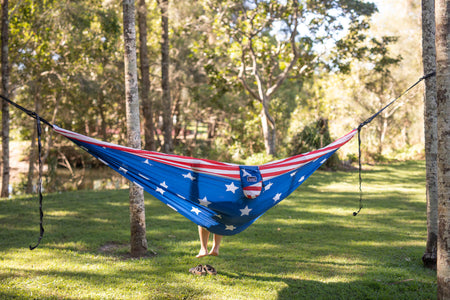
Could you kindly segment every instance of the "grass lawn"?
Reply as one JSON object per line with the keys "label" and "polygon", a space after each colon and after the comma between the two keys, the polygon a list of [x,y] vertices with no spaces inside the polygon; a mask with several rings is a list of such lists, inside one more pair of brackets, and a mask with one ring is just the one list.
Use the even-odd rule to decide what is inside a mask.
{"label": "grass lawn", "polygon": [[[36,250],[30,251],[27,246],[36,243],[39,233],[38,199],[34,196],[0,200],[0,299],[281,299],[436,299],[436,272],[423,268],[421,260],[426,240],[425,166],[421,160],[373,167],[363,173],[364,208],[358,217],[351,216],[358,206],[358,193],[357,172],[317,172],[286,200],[268,212],[242,233],[223,240],[220,256],[197,259],[199,244],[196,226],[146,193],[147,237],[150,248],[157,252],[156,256],[138,260],[126,259],[129,237],[128,190],[94,192],[84,191],[44,195],[44,225],[46,232],[41,244]],[[188,269],[200,263],[213,265],[219,272],[216,276],[196,276],[189,273]]]}

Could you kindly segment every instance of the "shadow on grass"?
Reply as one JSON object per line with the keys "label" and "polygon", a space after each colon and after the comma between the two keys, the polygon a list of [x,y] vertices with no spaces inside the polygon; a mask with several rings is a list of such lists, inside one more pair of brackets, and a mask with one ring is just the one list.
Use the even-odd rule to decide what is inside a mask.
{"label": "shadow on grass", "polygon": [[[391,185],[401,187],[369,194],[363,212],[357,217],[352,217],[359,196],[356,185],[353,193],[346,188],[331,191],[329,186],[344,182],[355,183],[355,174],[339,172],[318,172],[282,203],[269,211],[245,231],[238,235],[224,238],[220,257],[198,260],[194,258],[199,246],[196,226],[146,193],[147,235],[149,246],[159,254],[155,257],[123,264],[120,259],[127,250],[126,246],[107,253],[98,250],[104,245],[112,242],[122,246],[129,242],[129,222],[128,191],[74,192],[44,196],[44,225],[46,233],[40,247],[49,251],[55,260],[68,262],[79,267],[60,270],[39,271],[29,267],[18,268],[10,267],[8,273],[1,274],[0,280],[7,280],[6,276],[33,278],[51,277],[75,283],[73,289],[82,283],[114,290],[124,284],[156,294],[161,298],[200,298],[216,294],[218,289],[238,286],[237,290],[275,290],[279,299],[429,299],[435,296],[434,274],[422,268],[420,258],[424,251],[426,226],[424,201],[412,201],[411,191],[424,183],[423,172],[410,172],[421,168],[422,163],[407,163],[366,171],[365,179],[369,187]],[[25,248],[35,242],[39,232],[38,205],[35,196],[0,200],[0,252],[5,253]],[[219,270],[217,277],[200,278],[189,274],[187,270],[198,263],[211,263]],[[20,297],[24,292],[18,288],[14,292],[0,291],[0,298]],[[107,273],[97,272],[96,265],[112,265]],[[45,256],[44,252],[35,256]]]}
{"label": "shadow on grass", "polygon": [[311,280],[299,279],[282,278],[275,276],[257,276],[245,274],[239,274],[223,273],[224,276],[238,280],[250,279],[261,282],[279,282],[285,287],[279,291],[277,297],[279,299],[341,299],[403,299],[407,300],[414,299],[436,299],[432,291],[436,289],[436,285],[432,283],[428,283],[417,280],[410,279],[392,282],[388,282],[381,279],[373,281],[371,280],[357,280],[349,282],[323,282]]}

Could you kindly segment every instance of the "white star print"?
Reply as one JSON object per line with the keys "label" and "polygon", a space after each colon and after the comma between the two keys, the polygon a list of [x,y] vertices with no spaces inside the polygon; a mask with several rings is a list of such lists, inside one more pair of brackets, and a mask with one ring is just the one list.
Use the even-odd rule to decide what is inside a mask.
{"label": "white star print", "polygon": [[275,202],[280,200],[280,198],[282,194],[281,193],[277,193],[275,196],[274,198],[273,196],[273,199]]}
{"label": "white star print", "polygon": [[319,163],[323,164],[326,160],[327,159],[324,159]]}
{"label": "white star print", "polygon": [[264,189],[266,191],[270,189],[273,184],[271,181],[270,183],[265,186]]}
{"label": "white star print", "polygon": [[128,171],[128,170],[122,167],[119,167],[119,171],[121,171],[125,173],[129,172]]}
{"label": "white star print", "polygon": [[214,216],[220,219],[222,219],[222,216],[220,215],[216,215]]}
{"label": "white star print", "polygon": [[158,187],[157,187],[155,191],[161,193],[159,194],[163,195],[165,191],[162,189]]}
{"label": "white star print", "polygon": [[289,175],[292,177],[296,175],[297,171],[296,171],[292,173]]}
{"label": "white star print", "polygon": [[233,182],[232,183],[228,185],[226,184],[225,184],[227,189],[225,190],[227,191],[231,191],[234,195],[235,193],[235,191],[240,188],[238,187],[236,187]]}
{"label": "white star print", "polygon": [[147,159],[142,163],[147,164],[151,166],[150,161],[149,163],[148,159]]}
{"label": "white star print", "polygon": [[161,185],[161,186],[167,189],[168,187],[165,182],[165,181],[159,184]]}
{"label": "white star print", "polygon": [[224,225],[226,226],[225,230],[229,230],[232,231],[236,229],[236,227],[232,225]]}
{"label": "white star print", "polygon": [[196,178],[191,175],[193,174],[189,173],[186,173],[188,174],[183,174],[181,175],[185,178],[191,179],[189,180],[194,181]]}
{"label": "white star print", "polygon": [[249,212],[253,209],[249,209],[247,205],[244,209],[240,209],[241,213],[241,216],[248,215],[249,215]]}
{"label": "white star print", "polygon": [[199,215],[200,211],[201,212],[198,208],[192,207],[191,212],[192,212],[196,213],[196,215]]}
{"label": "white star print", "polygon": [[201,205],[206,206],[204,207],[208,207],[209,203],[210,204],[212,203],[208,201],[206,196],[202,199],[198,199]]}
{"label": "white star print", "polygon": [[250,174],[244,169],[242,169],[243,173],[242,177],[243,176],[251,176],[251,174]]}
{"label": "white star print", "polygon": [[304,181],[305,177],[306,176],[303,176],[297,181],[300,182]]}

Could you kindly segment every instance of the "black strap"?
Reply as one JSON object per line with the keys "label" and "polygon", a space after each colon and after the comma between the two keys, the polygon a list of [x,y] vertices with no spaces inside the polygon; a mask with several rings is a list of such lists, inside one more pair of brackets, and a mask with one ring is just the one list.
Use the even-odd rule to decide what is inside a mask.
{"label": "black strap", "polygon": [[40,119],[39,115],[35,114],[36,116],[37,135],[38,139],[38,150],[39,156],[38,154],[39,170],[38,187],[39,201],[40,223],[40,233],[37,244],[34,246],[29,246],[29,250],[33,250],[38,247],[41,241],[44,234],[43,220],[43,216],[42,201],[43,200],[42,193],[42,165],[41,154],[42,150],[41,139],[41,128],[40,123],[41,119]]}
{"label": "black strap", "polygon": [[360,196],[359,203],[359,209],[357,212],[353,212],[353,216],[357,216],[363,207],[362,202],[363,195],[362,188],[362,178],[361,149],[361,141],[360,132],[363,127],[368,124],[376,117],[387,108],[413,88],[422,81],[436,75],[435,71],[430,73],[423,76],[417,81],[408,88],[393,100],[377,112],[360,124],[357,129],[358,131],[358,146],[359,180],[359,192]]}
{"label": "black strap", "polygon": [[29,246],[29,250],[33,250],[38,247],[41,241],[44,234],[43,219],[43,213],[42,204],[43,200],[42,191],[42,167],[43,169],[41,155],[42,150],[41,137],[42,132],[40,123],[42,122],[49,126],[53,128],[53,125],[46,120],[42,118],[35,112],[29,110],[21,106],[4,96],[0,94],[0,98],[12,105],[21,110],[36,120],[37,135],[38,141],[38,148],[39,156],[38,160],[39,164],[38,190],[39,198],[40,225],[40,233],[37,244],[34,246]]}
{"label": "black strap", "polygon": [[36,112],[31,111],[23,107],[16,103],[4,96],[0,94],[0,98],[12,105],[21,110],[33,118],[37,120],[39,117],[39,122],[42,122],[49,126],[53,128],[53,126],[51,123],[44,119],[38,116]]}

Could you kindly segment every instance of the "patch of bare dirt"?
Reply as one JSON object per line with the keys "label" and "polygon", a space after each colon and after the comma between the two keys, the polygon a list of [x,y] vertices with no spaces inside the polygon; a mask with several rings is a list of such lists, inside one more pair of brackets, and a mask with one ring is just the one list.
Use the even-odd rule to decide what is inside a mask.
{"label": "patch of bare dirt", "polygon": [[[129,251],[130,245],[127,243],[122,243],[114,241],[111,241],[106,243],[99,248],[98,252],[105,254],[114,255],[116,254],[125,260],[132,259],[141,259],[150,258],[156,256],[157,254],[156,252],[150,249],[148,251],[146,255],[142,257],[138,257],[138,258],[131,256],[130,252]],[[126,254],[122,251],[124,251],[127,250]]]}
{"label": "patch of bare dirt", "polygon": [[129,244],[119,243],[120,242],[110,241],[112,242],[108,242],[100,247],[98,250],[98,252],[103,253],[110,254],[129,248]]}

